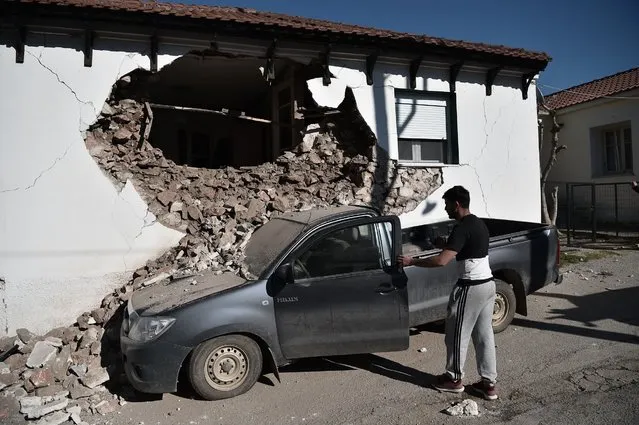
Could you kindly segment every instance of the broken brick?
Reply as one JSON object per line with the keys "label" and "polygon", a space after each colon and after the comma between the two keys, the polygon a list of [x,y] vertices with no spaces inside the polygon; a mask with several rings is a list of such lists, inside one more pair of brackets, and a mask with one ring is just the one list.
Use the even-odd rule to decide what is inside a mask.
{"label": "broken brick", "polygon": [[101,367],[95,367],[97,368],[90,369],[84,376],[80,377],[80,381],[87,387],[91,389],[103,384],[109,380],[109,375],[106,369]]}
{"label": "broken brick", "polygon": [[106,312],[107,311],[103,308],[99,308],[92,311],[91,316],[93,317],[97,324],[101,324],[105,322]]}
{"label": "broken brick", "polygon": [[65,391],[52,397],[39,397],[37,396],[25,397],[20,400],[20,405],[21,407],[20,412],[26,415],[27,419],[38,419],[50,413],[61,410],[66,408],[69,402],[67,398],[68,392]]}
{"label": "broken brick", "polygon": [[53,362],[52,369],[54,376],[57,381],[63,381],[67,374],[68,369],[72,362],[71,357],[71,347],[68,345],[63,346]]}
{"label": "broken brick", "polygon": [[65,389],[62,385],[58,384],[53,384],[44,387],[38,388],[35,391],[35,395],[41,397],[54,396],[61,393],[65,391]]}
{"label": "broken brick", "polygon": [[25,365],[31,368],[35,368],[39,367],[43,365],[54,357],[57,353],[57,348],[43,341],[40,341],[35,344],[33,351],[30,354]]}
{"label": "broken brick", "polygon": [[133,135],[126,127],[121,127],[123,128],[118,129],[113,136],[113,142],[114,144],[125,143],[129,141]]}
{"label": "broken brick", "polygon": [[39,419],[38,421],[34,422],[34,425],[59,425],[67,422],[71,415],[67,412],[61,411],[57,411]]}
{"label": "broken brick", "polygon": [[166,190],[157,195],[157,198],[160,203],[165,207],[176,200],[178,196],[175,192],[168,190]]}
{"label": "broken brick", "polygon": [[24,344],[28,344],[32,339],[36,337],[37,336],[28,330],[29,329],[22,328],[16,330],[17,335]]}
{"label": "broken brick", "polygon": [[80,342],[78,346],[80,349],[89,348],[93,342],[97,341],[98,339],[98,331],[96,327],[91,327],[86,330],[86,331],[80,340]]}
{"label": "broken brick", "polygon": [[86,398],[92,396],[95,392],[95,390],[89,388],[83,385],[80,382],[76,381],[71,384],[69,389],[70,397],[75,400],[75,399]]}
{"label": "broken brick", "polygon": [[37,388],[45,387],[53,384],[55,380],[53,373],[50,368],[41,368],[43,369],[38,369],[34,371],[29,378],[29,380],[34,387]]}
{"label": "broken brick", "polygon": [[16,383],[20,380],[19,374],[16,372],[9,372],[11,373],[6,373],[0,374],[0,386],[4,387],[8,387]]}
{"label": "broken brick", "polygon": [[188,217],[193,220],[202,221],[203,221],[203,217],[201,212],[197,207],[193,206],[188,206],[187,209]]}

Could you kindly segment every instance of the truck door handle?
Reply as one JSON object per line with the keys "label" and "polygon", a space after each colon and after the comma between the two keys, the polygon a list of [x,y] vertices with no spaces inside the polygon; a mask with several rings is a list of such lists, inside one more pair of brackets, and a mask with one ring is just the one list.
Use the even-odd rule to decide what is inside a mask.
{"label": "truck door handle", "polygon": [[382,294],[382,295],[391,293],[397,290],[398,289],[396,286],[392,285],[380,285],[376,290],[377,293]]}

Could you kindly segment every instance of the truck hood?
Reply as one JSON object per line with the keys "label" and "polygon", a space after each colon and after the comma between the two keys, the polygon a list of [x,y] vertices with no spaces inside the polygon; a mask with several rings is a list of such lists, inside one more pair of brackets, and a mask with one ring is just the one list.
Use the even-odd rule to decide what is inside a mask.
{"label": "truck hood", "polygon": [[247,282],[247,280],[232,273],[215,274],[214,272],[206,272],[178,278],[166,284],[159,284],[134,292],[130,300],[132,308],[141,316],[152,316],[161,314],[181,306],[243,284]]}

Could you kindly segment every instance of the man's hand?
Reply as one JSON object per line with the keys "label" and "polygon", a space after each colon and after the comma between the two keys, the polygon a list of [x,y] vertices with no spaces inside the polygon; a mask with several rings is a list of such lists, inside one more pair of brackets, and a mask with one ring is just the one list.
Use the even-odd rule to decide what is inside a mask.
{"label": "man's hand", "polygon": [[397,265],[400,267],[404,267],[408,266],[413,265],[414,261],[413,257],[401,255],[397,257]]}
{"label": "man's hand", "polygon": [[638,184],[637,181],[632,181],[632,183],[631,183],[633,188],[637,187]]}

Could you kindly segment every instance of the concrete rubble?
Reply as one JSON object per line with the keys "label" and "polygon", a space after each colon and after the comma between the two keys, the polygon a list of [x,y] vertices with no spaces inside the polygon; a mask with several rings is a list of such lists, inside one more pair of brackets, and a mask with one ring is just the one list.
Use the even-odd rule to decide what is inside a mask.
{"label": "concrete rubble", "polygon": [[452,416],[464,416],[462,417],[471,416],[479,416],[479,408],[477,404],[474,400],[466,399],[461,401],[446,409],[444,412]]}
{"label": "concrete rubble", "polygon": [[80,415],[107,414],[118,408],[105,384],[126,392],[129,388],[119,353],[119,327],[122,309],[132,292],[140,288],[169,281],[179,275],[206,270],[235,273],[246,278],[253,278],[243,261],[243,250],[252,233],[273,215],[281,212],[347,204],[372,205],[385,213],[398,214],[410,211],[442,184],[441,169],[399,168],[379,146],[349,96],[340,107],[340,112],[328,131],[325,123],[309,123],[302,143],[275,160],[255,167],[207,169],[174,164],[144,138],[145,130],[150,123],[145,113],[145,104],[134,88],[135,77],[131,74],[117,81],[100,117],[86,132],[86,147],[96,162],[119,188],[130,181],[148,205],[148,212],[160,223],[185,233],[178,245],[134,272],[129,282],[103,299],[101,305],[79,316],[73,326],[53,329],[45,335],[35,335],[26,329],[19,329],[16,337],[0,340],[0,356],[16,346],[18,351],[6,357],[0,365],[0,395],[16,398],[26,419],[44,424],[54,424],[66,422],[84,423]]}

